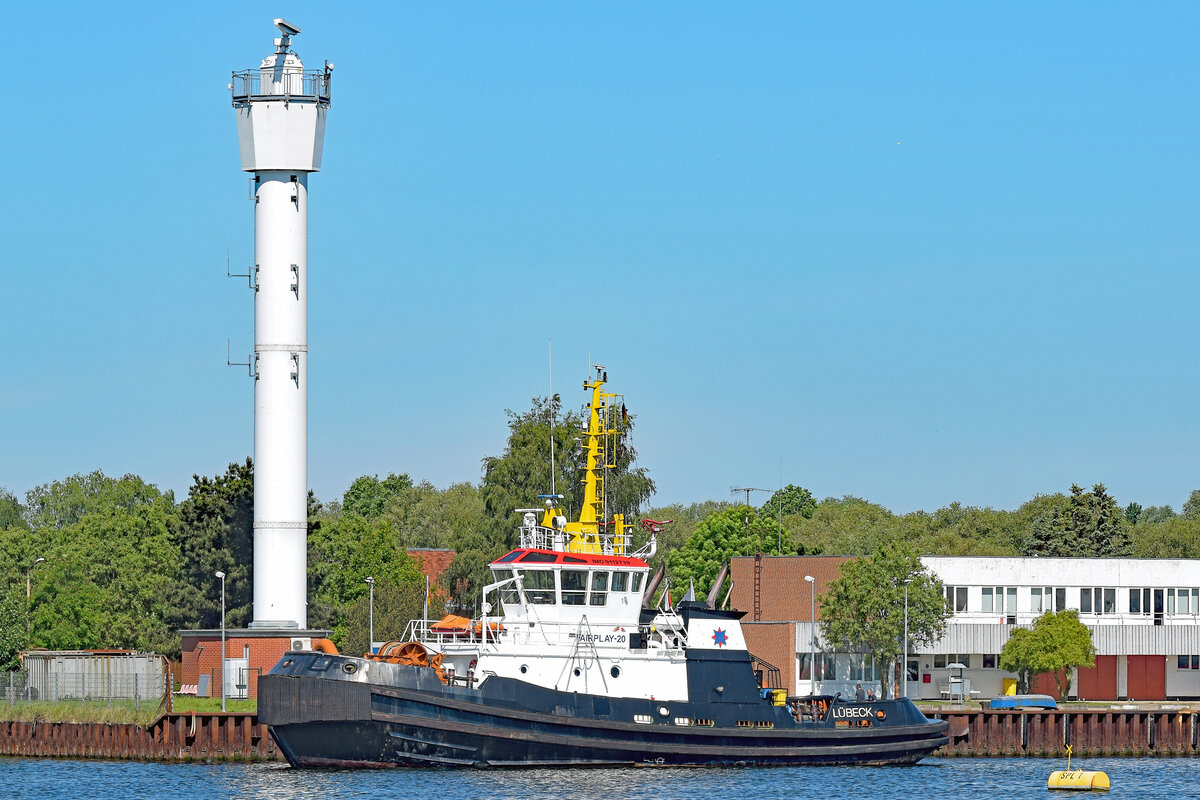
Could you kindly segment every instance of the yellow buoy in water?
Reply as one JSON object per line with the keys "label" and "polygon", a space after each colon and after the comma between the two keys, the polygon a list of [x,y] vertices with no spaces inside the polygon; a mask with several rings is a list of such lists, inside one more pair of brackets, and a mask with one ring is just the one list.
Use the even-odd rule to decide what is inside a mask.
{"label": "yellow buoy in water", "polygon": [[1108,791],[1110,787],[1110,782],[1106,772],[1100,771],[1070,770],[1070,763],[1072,746],[1067,744],[1067,769],[1052,772],[1049,777],[1047,787],[1049,789],[1084,791]]}
{"label": "yellow buoy in water", "polygon": [[1099,790],[1106,791],[1110,789],[1110,782],[1106,773],[1102,771],[1068,770],[1059,770],[1051,773],[1048,780],[1047,789],[1053,789],[1086,791]]}

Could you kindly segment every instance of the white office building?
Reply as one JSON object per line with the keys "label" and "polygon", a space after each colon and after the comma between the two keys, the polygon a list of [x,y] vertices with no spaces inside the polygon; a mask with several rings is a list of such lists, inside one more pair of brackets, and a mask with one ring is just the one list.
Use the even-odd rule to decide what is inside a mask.
{"label": "white office building", "polygon": [[[999,655],[1015,626],[1029,626],[1045,610],[1075,609],[1091,631],[1097,654],[1096,665],[1073,674],[1069,695],[1092,700],[1200,698],[1200,560],[1111,558],[922,557],[923,564],[943,581],[952,614],[941,640],[908,656],[908,693],[915,698],[943,698],[951,688],[951,677],[962,676],[966,695],[986,698],[1003,693],[1005,680],[1017,677],[999,668]],[[809,613],[815,601],[837,575],[847,557],[763,557],[735,558],[732,563],[730,605],[748,612],[745,624],[751,651],[778,665],[790,691],[806,695],[812,688],[808,666],[812,649],[817,651],[816,692],[852,691],[857,681],[877,691],[885,669],[862,654],[832,652],[817,632],[815,647]],[[1033,690],[1054,694],[1053,679],[1047,675],[1035,680]]]}

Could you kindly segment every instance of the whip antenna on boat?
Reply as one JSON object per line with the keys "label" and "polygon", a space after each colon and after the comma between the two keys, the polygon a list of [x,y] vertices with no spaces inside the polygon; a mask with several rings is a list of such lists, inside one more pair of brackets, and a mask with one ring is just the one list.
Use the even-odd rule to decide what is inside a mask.
{"label": "whip antenna on boat", "polygon": [[550,495],[556,494],[555,485],[555,449],[554,432],[556,413],[554,399],[552,373],[552,339],[548,339],[548,365],[549,387],[550,422]]}

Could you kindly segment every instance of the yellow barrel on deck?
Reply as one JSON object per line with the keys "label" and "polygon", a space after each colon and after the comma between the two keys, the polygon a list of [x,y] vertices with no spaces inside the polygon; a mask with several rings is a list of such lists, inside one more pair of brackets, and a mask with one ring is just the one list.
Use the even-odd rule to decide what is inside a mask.
{"label": "yellow barrel on deck", "polygon": [[1003,684],[1003,693],[1007,696],[1015,696],[1017,693],[1018,683],[1016,678],[1004,678],[1002,682]]}
{"label": "yellow barrel on deck", "polygon": [[774,689],[772,692],[772,701],[774,706],[785,706],[787,699],[787,689]]}
{"label": "yellow barrel on deck", "polygon": [[1047,786],[1050,789],[1085,791],[1107,791],[1111,788],[1109,778],[1105,772],[1101,771],[1069,770],[1061,770],[1050,773]]}

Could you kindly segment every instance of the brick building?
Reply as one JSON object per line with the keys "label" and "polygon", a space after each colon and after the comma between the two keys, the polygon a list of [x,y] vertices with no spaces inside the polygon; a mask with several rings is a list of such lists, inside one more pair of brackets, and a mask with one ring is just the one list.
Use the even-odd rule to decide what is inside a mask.
{"label": "brick building", "polygon": [[[226,629],[225,649],[226,653],[225,696],[233,699],[257,697],[257,681],[259,676],[268,672],[288,650],[306,650],[312,648],[313,640],[327,638],[328,630],[308,630],[254,629]],[[182,646],[180,684],[186,686],[197,686],[201,696],[221,697],[221,629],[180,631]]]}

